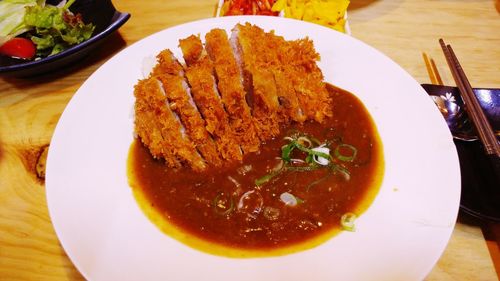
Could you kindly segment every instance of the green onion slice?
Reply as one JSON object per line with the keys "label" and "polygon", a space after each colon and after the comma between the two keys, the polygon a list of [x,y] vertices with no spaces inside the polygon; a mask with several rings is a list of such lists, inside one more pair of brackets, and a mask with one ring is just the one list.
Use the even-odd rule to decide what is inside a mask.
{"label": "green onion slice", "polygon": [[341,225],[343,229],[349,231],[354,232],[355,230],[355,225],[354,223],[357,217],[354,213],[351,213],[349,212],[342,215],[341,220]]}
{"label": "green onion slice", "polygon": [[344,176],[344,177],[346,180],[350,180],[350,176],[351,176],[349,171],[344,167],[340,165],[331,164],[330,169],[335,173],[339,173]]}
{"label": "green onion slice", "polygon": [[317,169],[321,167],[318,165],[311,165],[307,166],[288,166],[284,169],[286,169],[286,171],[297,172],[305,172],[317,170]]}
{"label": "green onion slice", "polygon": [[296,141],[297,141],[298,144],[303,146],[307,148],[313,147],[312,146],[312,142],[308,137],[304,136],[299,136],[301,137],[298,137]]}
{"label": "green onion slice", "polygon": [[[348,162],[352,162],[355,158],[357,154],[357,150],[354,146],[347,144],[339,144],[334,151],[335,157],[342,161]],[[344,151],[344,150],[348,150],[351,152],[347,153],[343,153],[342,154],[341,149]]]}
{"label": "green onion slice", "polygon": [[313,155],[325,158],[326,159],[331,159],[331,157],[329,154],[318,151],[313,150],[305,147],[297,143],[296,144],[295,146],[300,150],[309,154],[309,155]]}
{"label": "green onion slice", "polygon": [[[229,214],[233,211],[234,207],[234,203],[232,197],[228,196],[226,196],[221,192],[214,198],[213,202],[214,210],[217,214],[224,216],[228,215]],[[226,205],[230,204],[229,205],[229,206]]]}
{"label": "green onion slice", "polygon": [[305,159],[305,162],[309,164],[312,163],[313,163],[313,155],[309,154]]}
{"label": "green onion slice", "polygon": [[280,199],[285,205],[293,207],[299,204],[305,203],[304,202],[304,200],[288,192],[285,192],[280,195]]}
{"label": "green onion slice", "polygon": [[282,159],[286,162],[290,162],[291,158],[291,153],[295,147],[295,141],[291,141],[288,145],[282,147]]}
{"label": "green onion slice", "polygon": [[275,171],[271,173],[265,175],[260,178],[259,178],[255,180],[255,184],[256,186],[260,186],[268,182],[275,177],[280,174],[283,170],[283,168],[280,169]]}

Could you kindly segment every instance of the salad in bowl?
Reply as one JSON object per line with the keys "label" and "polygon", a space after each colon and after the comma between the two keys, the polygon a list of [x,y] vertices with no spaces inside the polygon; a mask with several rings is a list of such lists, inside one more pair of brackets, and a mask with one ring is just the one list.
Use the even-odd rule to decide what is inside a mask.
{"label": "salad in bowl", "polygon": [[0,0],[0,55],[26,60],[34,60],[57,54],[73,45],[75,45],[87,40],[91,37],[96,26],[91,23],[84,23],[81,14],[77,13],[75,14],[70,11],[71,6],[76,0],[63,0],[57,5],[51,5],[39,0]]}

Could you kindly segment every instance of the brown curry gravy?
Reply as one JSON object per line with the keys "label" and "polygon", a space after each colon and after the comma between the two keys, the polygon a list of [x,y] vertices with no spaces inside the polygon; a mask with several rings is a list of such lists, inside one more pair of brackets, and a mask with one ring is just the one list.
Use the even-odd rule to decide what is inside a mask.
{"label": "brown curry gravy", "polygon": [[[282,134],[262,145],[260,152],[246,155],[242,163],[234,163],[222,169],[211,168],[202,173],[195,173],[188,169],[174,170],[166,168],[162,161],[153,159],[146,148],[136,139],[131,146],[128,167],[129,180],[136,198],[142,210],[162,231],[193,248],[217,255],[237,257],[273,256],[286,254],[314,247],[324,242],[342,230],[340,223],[342,215],[349,212],[359,215],[365,211],[372,202],[380,187],[384,166],[381,141],[371,117],[360,101],[350,93],[329,85],[329,90],[333,97],[334,117],[321,124],[311,122],[282,129]],[[333,140],[331,154],[336,144],[343,143],[357,147],[357,155],[353,162],[341,162],[350,174],[348,181],[344,174],[336,173],[321,181],[328,173],[325,169],[303,172],[286,172],[259,187],[255,186],[255,180],[269,173],[278,163],[277,157],[281,155],[281,147],[287,143],[283,138],[294,129],[315,137],[321,141]],[[280,194],[286,192],[293,194],[300,202],[295,206],[287,206],[280,199]],[[304,157],[299,153],[294,153],[294,157]],[[245,193],[245,199],[239,201]]]}

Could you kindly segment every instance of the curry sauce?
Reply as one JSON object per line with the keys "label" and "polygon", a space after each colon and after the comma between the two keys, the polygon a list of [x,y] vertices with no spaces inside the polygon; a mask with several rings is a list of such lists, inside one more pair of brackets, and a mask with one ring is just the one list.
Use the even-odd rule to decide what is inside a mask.
{"label": "curry sauce", "polygon": [[[362,103],[350,93],[329,85],[328,89],[333,101],[333,116],[321,124],[314,121],[282,127],[280,135],[262,144],[259,152],[246,154],[242,162],[234,162],[218,168],[211,167],[201,172],[194,172],[189,169],[170,169],[160,160],[154,159],[144,145],[136,139],[130,147],[128,169],[129,180],[135,196],[142,210],[162,231],[189,246],[212,254],[235,257],[273,256],[286,254],[314,247],[329,239],[344,228],[340,222],[345,214],[361,215],[372,202],[380,187],[384,166],[381,141],[373,121]],[[294,146],[297,140],[305,142]],[[312,150],[311,146],[324,147]],[[326,150],[328,155],[322,154]]]}

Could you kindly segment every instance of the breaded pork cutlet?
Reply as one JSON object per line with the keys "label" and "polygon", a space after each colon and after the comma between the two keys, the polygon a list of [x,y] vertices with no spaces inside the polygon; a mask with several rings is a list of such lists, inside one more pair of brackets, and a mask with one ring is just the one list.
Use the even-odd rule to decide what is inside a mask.
{"label": "breaded pork cutlet", "polygon": [[153,70],[153,76],[161,81],[170,105],[171,110],[175,112],[180,118],[186,130],[187,134],[195,146],[207,163],[216,166],[221,166],[222,162],[215,143],[205,128],[206,123],[197,109],[191,96],[189,88],[184,78],[184,72],[182,67],[170,50],[164,50],[157,56],[158,63]]}
{"label": "breaded pork cutlet", "polygon": [[[206,126],[207,131],[212,135],[217,144],[218,149],[223,158],[227,160],[242,160],[242,152],[229,122],[228,114],[225,110],[217,89],[216,81],[214,75],[214,69],[213,64],[208,55],[204,52],[203,45],[199,37],[195,36],[191,36],[179,41],[182,52],[187,65],[185,72],[191,91],[194,100],[207,125]],[[199,52],[200,48],[202,51],[201,55]]]}
{"label": "breaded pork cutlet", "polygon": [[321,123],[325,117],[332,116],[331,98],[323,81],[323,75],[317,64],[320,58],[319,54],[315,51],[312,40],[306,38],[292,41],[285,41],[284,44],[280,44],[278,51],[281,55],[281,64],[284,66],[285,74],[291,80],[302,110],[307,117]]}
{"label": "breaded pork cutlet", "polygon": [[195,147],[184,133],[181,125],[179,121],[171,110],[164,92],[158,80],[154,76],[147,79],[139,81],[135,88],[134,93],[136,99],[135,110],[135,129],[144,144],[149,148],[152,155],[158,158],[164,158],[168,166],[173,167],[178,167],[178,162],[189,164],[195,171],[200,171],[205,169],[207,165],[197,151]]}
{"label": "breaded pork cutlet", "polygon": [[[276,57],[277,62],[272,67],[275,81],[278,91],[278,98],[280,102],[281,110],[281,114],[287,118],[300,123],[304,122],[307,118],[302,109],[293,84],[292,82],[296,74],[294,71],[290,71],[290,65],[286,58],[286,54],[283,54],[282,47],[288,43],[283,37],[274,35],[274,33],[266,33],[268,47]],[[258,28],[257,26],[252,28]]]}
{"label": "breaded pork cutlet", "polygon": [[145,146],[149,148],[150,153],[156,158],[161,158],[165,160],[167,166],[173,168],[178,168],[182,165],[175,156],[172,150],[171,150],[162,134],[162,129],[161,124],[157,121],[158,117],[154,108],[156,104],[150,101],[150,93],[148,93],[149,87],[146,86],[148,80],[144,79],[139,81],[134,88],[134,94],[136,99],[135,106],[135,120],[134,124],[135,128],[135,132]]}
{"label": "breaded pork cutlet", "polygon": [[243,58],[242,64],[248,67],[252,64],[257,66],[257,72],[261,72],[262,67],[272,73],[272,80],[270,77],[267,83],[273,83],[277,90],[276,94],[279,102],[279,118],[285,123],[289,119],[301,123],[305,121],[307,117],[301,108],[293,82],[300,78],[294,77],[301,74],[296,73],[296,68],[290,67],[287,54],[282,54],[288,43],[283,37],[275,35],[273,32],[267,32],[256,26],[248,23],[244,25],[238,24],[233,30],[233,41],[236,45],[240,44]]}
{"label": "breaded pork cutlet", "polygon": [[241,147],[245,153],[258,151],[260,145],[260,141],[256,133],[250,110],[246,100],[246,93],[243,86],[243,79],[227,35],[225,31],[221,29],[214,29],[205,35],[205,42],[206,50],[214,64],[217,84],[220,94],[226,110],[229,116],[230,124]]}
{"label": "breaded pork cutlet", "polygon": [[135,131],[154,157],[164,159],[169,167],[189,166],[195,171],[202,171],[208,166],[220,166],[233,161],[241,161],[244,153],[256,152],[262,143],[280,134],[280,129],[292,123],[302,123],[311,119],[320,123],[332,115],[331,98],[323,81],[323,75],[316,62],[321,58],[314,49],[312,41],[308,39],[288,41],[272,32],[267,32],[256,26],[248,24],[242,25],[238,24],[233,28],[230,41],[225,31],[220,29],[212,30],[205,35],[206,44],[205,48],[199,37],[193,35],[179,41],[186,65],[181,65],[170,50],[164,50],[157,56],[158,62],[148,79],[141,80],[135,87]]}
{"label": "breaded pork cutlet", "polygon": [[184,77],[184,70],[182,65],[178,61],[173,54],[170,49],[165,49],[159,53],[156,57],[157,59],[157,63],[154,67],[150,76],[167,75],[165,74],[179,76]]}
{"label": "breaded pork cutlet", "polygon": [[245,89],[250,95],[249,103],[252,108],[252,114],[259,138],[264,141],[279,134],[280,124],[284,121],[280,116],[280,107],[276,85],[272,69],[272,65],[276,60],[275,58],[265,46],[266,40],[266,35],[261,29],[247,28],[239,24],[233,29],[231,41],[242,70]]}

